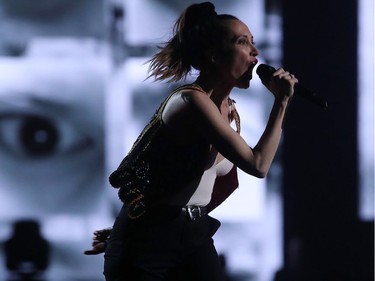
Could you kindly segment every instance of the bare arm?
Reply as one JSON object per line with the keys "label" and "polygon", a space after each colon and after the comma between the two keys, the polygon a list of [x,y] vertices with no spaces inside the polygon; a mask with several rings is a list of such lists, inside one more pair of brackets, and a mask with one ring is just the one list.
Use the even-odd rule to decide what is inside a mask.
{"label": "bare arm", "polygon": [[282,126],[285,115],[288,102],[287,100],[281,100],[275,99],[266,127],[261,137],[256,145],[253,149],[254,162],[257,168],[260,173],[260,177],[265,177],[270,167],[275,155],[277,151],[278,146],[280,142],[282,131]]}
{"label": "bare arm", "polygon": [[270,81],[263,84],[270,90],[270,92],[274,95],[275,99],[265,130],[257,144],[253,149],[254,155],[257,159],[255,160],[259,165],[260,167],[264,167],[264,171],[268,171],[275,155],[280,141],[282,130],[283,122],[288,104],[294,93],[294,86],[298,81],[294,76],[281,68],[276,71]]}

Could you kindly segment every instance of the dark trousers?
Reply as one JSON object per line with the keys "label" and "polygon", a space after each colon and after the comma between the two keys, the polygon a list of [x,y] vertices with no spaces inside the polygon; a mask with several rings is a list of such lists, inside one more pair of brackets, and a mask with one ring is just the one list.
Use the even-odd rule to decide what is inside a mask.
{"label": "dark trousers", "polygon": [[203,281],[225,281],[224,274],[213,242],[212,237],[220,225],[219,221],[207,215],[192,221],[183,213],[179,207],[163,207],[151,211],[138,220],[127,219],[124,210],[121,211],[115,223],[105,255],[104,273],[107,281],[182,281],[186,280]]}

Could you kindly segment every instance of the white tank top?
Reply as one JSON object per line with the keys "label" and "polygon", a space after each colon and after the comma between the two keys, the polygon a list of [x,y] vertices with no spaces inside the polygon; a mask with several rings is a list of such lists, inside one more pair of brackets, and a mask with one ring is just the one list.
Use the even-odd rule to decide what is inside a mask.
{"label": "white tank top", "polygon": [[210,202],[215,180],[217,176],[223,176],[229,173],[233,166],[233,164],[228,160],[224,158],[220,162],[206,170],[202,176],[201,180],[198,187],[186,205],[206,206]]}

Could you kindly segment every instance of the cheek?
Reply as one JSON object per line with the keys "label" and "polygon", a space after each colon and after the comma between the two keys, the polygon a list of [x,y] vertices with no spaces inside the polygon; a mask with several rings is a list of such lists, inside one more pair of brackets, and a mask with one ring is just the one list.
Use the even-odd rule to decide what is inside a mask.
{"label": "cheek", "polygon": [[246,61],[247,61],[247,57],[242,55],[237,55],[239,56],[234,57],[231,64],[231,71],[234,77],[237,78],[241,77],[247,70],[248,67]]}
{"label": "cheek", "polygon": [[237,79],[241,77],[247,70],[248,66],[247,65],[248,56],[243,52],[230,52],[232,53],[227,53],[223,58],[220,63],[223,75],[225,76],[229,76],[233,78],[233,79]]}

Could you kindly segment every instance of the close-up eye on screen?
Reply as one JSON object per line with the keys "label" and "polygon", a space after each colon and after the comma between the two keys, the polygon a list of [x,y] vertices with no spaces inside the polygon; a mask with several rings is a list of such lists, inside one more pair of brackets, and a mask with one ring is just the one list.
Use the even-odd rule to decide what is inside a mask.
{"label": "close-up eye on screen", "polygon": [[373,2],[364,0],[305,3],[295,0],[285,2],[276,0],[195,1],[163,0],[39,0],[3,0],[0,4],[0,281],[135,281],[139,280],[182,281],[322,281],[327,280],[364,281],[373,271],[374,169],[374,53]]}

